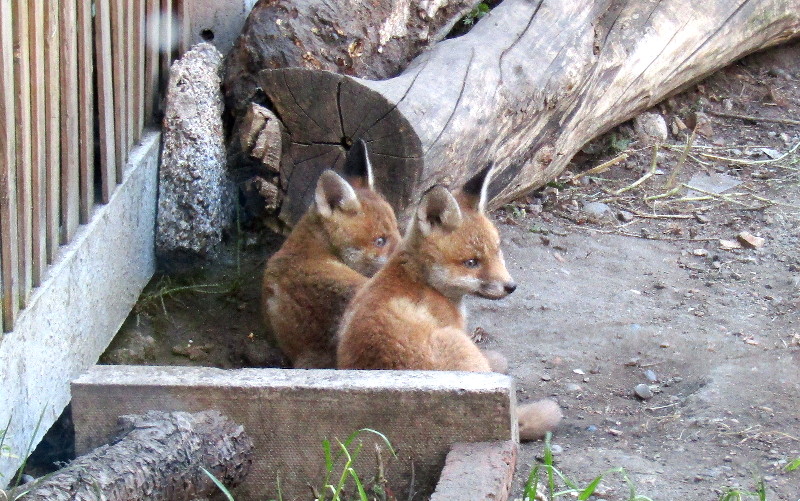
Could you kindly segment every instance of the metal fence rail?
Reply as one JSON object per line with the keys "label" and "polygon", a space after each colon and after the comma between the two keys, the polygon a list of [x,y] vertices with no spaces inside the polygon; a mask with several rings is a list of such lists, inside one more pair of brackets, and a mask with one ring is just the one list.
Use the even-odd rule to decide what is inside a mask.
{"label": "metal fence rail", "polygon": [[129,152],[158,111],[169,65],[183,45],[174,42],[184,39],[179,29],[184,5],[182,0],[0,0],[0,311],[0,332],[12,331],[19,312],[28,304],[33,288],[41,285],[47,266],[55,261],[60,246],[70,242],[81,224],[88,222],[95,204],[108,202],[118,184],[122,181]]}

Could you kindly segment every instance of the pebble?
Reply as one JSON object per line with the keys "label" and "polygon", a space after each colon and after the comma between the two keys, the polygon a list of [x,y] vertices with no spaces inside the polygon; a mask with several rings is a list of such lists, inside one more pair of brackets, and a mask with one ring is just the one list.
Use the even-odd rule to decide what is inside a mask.
{"label": "pebble", "polygon": [[563,449],[562,446],[556,444],[552,444],[551,447],[551,452],[554,454],[559,454],[563,453]]}
{"label": "pebble", "polygon": [[652,383],[657,382],[658,378],[656,374],[653,370],[649,369],[648,369],[644,371],[644,374],[648,381]]}
{"label": "pebble", "polygon": [[633,221],[634,217],[634,214],[628,211],[627,211],[622,210],[617,213],[617,217],[620,221],[625,222],[629,222]]}
{"label": "pebble", "polygon": [[568,392],[576,392],[581,391],[581,387],[579,384],[573,383],[567,383],[565,386],[565,390]]}
{"label": "pebble", "polygon": [[600,218],[607,214],[611,213],[611,209],[608,205],[601,202],[589,202],[583,206],[583,211],[590,215]]}
{"label": "pebble", "polygon": [[634,118],[634,129],[640,140],[647,144],[660,143],[666,141],[668,134],[667,124],[663,116],[655,112],[645,112]]}
{"label": "pebble", "polygon": [[589,425],[588,427],[587,425],[586,431],[590,432],[592,433],[597,431],[597,426],[593,425]]}
{"label": "pebble", "polygon": [[548,374],[543,374],[541,377],[542,380],[545,381],[550,381],[552,378],[552,376]]}
{"label": "pebble", "polygon": [[654,395],[647,384],[642,383],[635,386],[634,391],[636,396],[643,400],[649,400]]}

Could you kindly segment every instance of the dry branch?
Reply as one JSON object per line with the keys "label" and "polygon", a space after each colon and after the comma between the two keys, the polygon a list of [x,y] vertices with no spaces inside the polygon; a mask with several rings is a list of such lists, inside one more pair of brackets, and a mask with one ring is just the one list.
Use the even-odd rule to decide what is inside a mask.
{"label": "dry branch", "polygon": [[23,497],[27,501],[59,501],[64,500],[101,501],[145,500],[152,501],[172,501],[205,498],[218,490],[201,468],[205,468],[228,487],[239,485],[249,471],[253,443],[241,427],[215,411],[192,414],[183,412],[166,413],[151,411],[144,415],[122,416],[118,424],[119,432],[117,440],[75,460],[68,466],[33,485],[23,487],[29,493]]}
{"label": "dry branch", "polygon": [[259,84],[269,97],[291,138],[281,165],[287,196],[281,218],[293,223],[310,202],[312,184],[322,169],[343,164],[344,151],[354,138],[364,138],[370,145],[378,186],[402,212],[434,183],[459,184],[490,161],[501,167],[490,191],[496,206],[554,179],[587,141],[715,70],[748,53],[789,39],[800,30],[800,0],[716,0],[699,6],[694,0],[579,0],[568,2],[548,0],[505,0],[463,37],[442,42],[415,59],[403,73],[389,80],[371,81],[320,71],[296,69],[263,70]]}

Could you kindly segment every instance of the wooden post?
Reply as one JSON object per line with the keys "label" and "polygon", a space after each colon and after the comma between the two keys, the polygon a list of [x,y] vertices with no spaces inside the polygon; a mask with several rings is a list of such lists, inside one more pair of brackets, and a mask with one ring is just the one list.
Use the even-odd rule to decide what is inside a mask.
{"label": "wooden post", "polygon": [[80,156],[79,127],[79,98],[78,75],[77,7],[75,0],[68,0],[60,3],[61,22],[60,27],[61,40],[60,44],[61,54],[61,208],[61,226],[60,243],[65,244],[71,240],[79,224],[79,204],[80,200],[79,175]]}
{"label": "wooden post", "polygon": [[93,55],[94,49],[92,23],[91,2],[83,0],[77,0],[78,8],[77,16],[78,34],[78,67],[79,89],[79,138],[80,142],[79,167],[80,181],[79,192],[80,198],[79,209],[80,223],[84,224],[88,222],[94,202],[94,175],[95,169],[94,126],[95,115],[94,102]]}
{"label": "wooden post", "polygon": [[102,203],[108,203],[116,183],[117,178],[116,129],[117,131],[114,100],[113,61],[111,30],[111,0],[97,0],[95,15],[95,44],[96,64],[98,117],[100,152],[101,198]]}
{"label": "wooden post", "polygon": [[27,305],[33,285],[32,217],[33,213],[32,178],[31,105],[30,57],[28,6],[25,2],[16,2],[13,14],[14,23],[14,65],[15,97],[16,167],[17,210],[13,217],[17,218],[19,265],[19,307],[23,308]]}
{"label": "wooden post", "polygon": [[45,93],[46,181],[46,238],[47,262],[52,263],[55,259],[60,242],[59,230],[60,224],[61,149],[60,128],[61,121],[60,48],[60,7],[58,2],[45,2]]}
{"label": "wooden post", "polygon": [[14,185],[16,178],[16,156],[15,137],[16,123],[14,107],[14,97],[15,93],[13,63],[13,53],[12,0],[0,0],[0,81],[4,83],[0,87],[0,282],[2,297],[0,304],[2,320],[0,324],[3,331],[12,331],[19,309],[19,266],[16,191]]}
{"label": "wooden post", "polygon": [[32,153],[31,157],[32,171],[32,281],[34,287],[40,285],[47,263],[46,240],[46,133],[45,101],[46,97],[45,78],[45,7],[43,2],[29,2],[29,26],[31,77]]}

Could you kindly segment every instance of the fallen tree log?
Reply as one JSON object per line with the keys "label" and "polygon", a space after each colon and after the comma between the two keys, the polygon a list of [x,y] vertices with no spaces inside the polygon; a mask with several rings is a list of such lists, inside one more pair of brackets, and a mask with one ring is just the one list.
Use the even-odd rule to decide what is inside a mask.
{"label": "fallen tree log", "polygon": [[298,69],[264,70],[258,78],[288,133],[280,170],[286,195],[280,216],[289,223],[296,221],[310,201],[314,181],[323,168],[342,166],[345,151],[356,137],[367,140],[373,160],[377,186],[401,213],[434,183],[458,185],[491,161],[500,168],[489,191],[495,206],[545,184],[562,171],[575,153],[589,140],[743,55],[795,37],[800,27],[800,0],[714,0],[699,7],[694,0],[579,0],[568,2],[549,0],[505,0],[461,38],[443,41],[417,58],[401,75],[387,80],[371,81],[327,72]]}
{"label": "fallen tree log", "polygon": [[299,67],[332,71],[372,79],[388,78],[397,74],[418,54],[447,35],[453,26],[481,0],[370,0],[346,0],[333,2],[326,0],[260,0],[251,11],[241,33],[227,57],[224,69],[224,80],[226,107],[237,115],[245,109],[258,86],[256,80],[257,72],[266,68]]}
{"label": "fallen tree log", "polygon": [[[238,485],[246,476],[250,468],[253,443],[241,427],[215,411],[210,411],[193,414],[182,412],[167,413],[151,411],[143,415],[122,416],[118,424],[119,433],[115,443],[101,447],[77,459],[61,470],[31,485],[23,486],[20,490],[28,492],[23,498],[28,501],[47,501],[74,500],[91,501],[156,500],[173,501],[206,498],[219,491],[201,468],[205,468],[229,488]],[[16,493],[12,492],[10,499],[15,499]]]}

